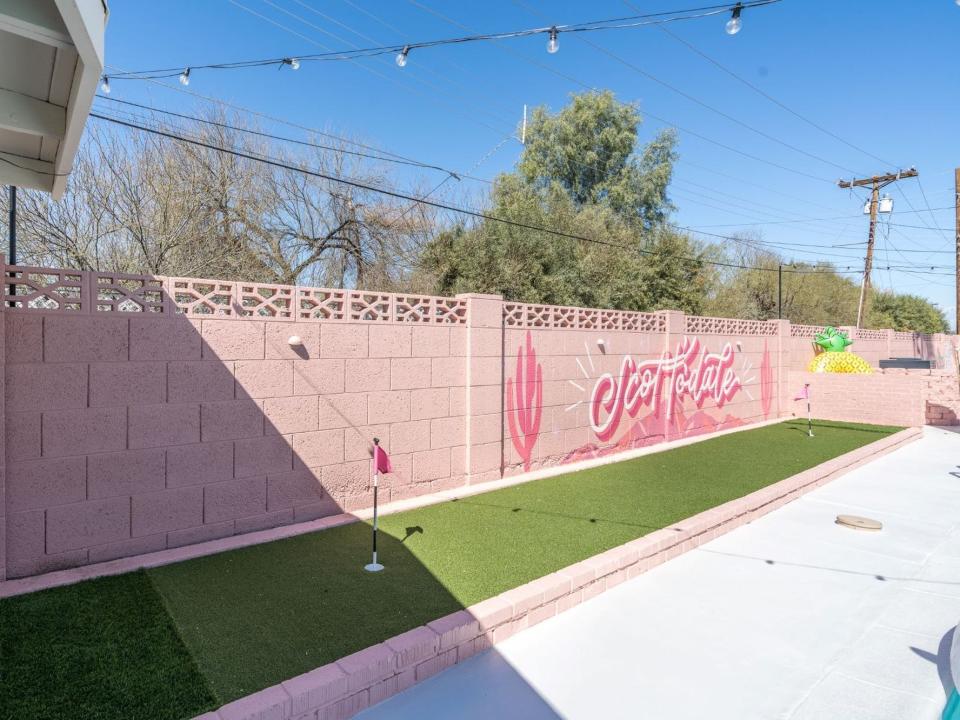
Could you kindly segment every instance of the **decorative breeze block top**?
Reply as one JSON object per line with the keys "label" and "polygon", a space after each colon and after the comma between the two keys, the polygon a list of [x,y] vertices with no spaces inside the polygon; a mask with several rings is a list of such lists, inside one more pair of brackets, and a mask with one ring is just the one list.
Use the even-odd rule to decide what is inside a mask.
{"label": "decorative breeze block top", "polygon": [[759,336],[777,336],[778,328],[776,321],[745,320],[741,319],[691,316],[686,316],[686,324],[685,331],[689,334],[712,334],[738,336],[752,335]]}
{"label": "decorative breeze block top", "polygon": [[666,331],[666,320],[664,315],[657,313],[651,313],[518,303],[504,303],[504,322],[507,327],[606,330],[626,330],[661,333]]}
{"label": "decorative breeze block top", "polygon": [[812,338],[823,331],[826,327],[817,325],[791,324],[791,337],[797,337]]}
{"label": "decorative breeze block top", "polygon": [[215,318],[254,318],[260,320],[308,320],[362,322],[409,322],[439,324],[465,324],[467,320],[467,303],[466,299],[337,289],[313,288],[275,284],[238,282],[206,279],[137,275],[7,265],[4,274],[4,299],[9,310],[63,313],[145,313]]}

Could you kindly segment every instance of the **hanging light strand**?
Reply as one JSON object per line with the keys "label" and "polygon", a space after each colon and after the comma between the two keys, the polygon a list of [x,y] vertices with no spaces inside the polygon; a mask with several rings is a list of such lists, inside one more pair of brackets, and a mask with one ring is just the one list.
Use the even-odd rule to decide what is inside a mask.
{"label": "hanging light strand", "polygon": [[191,78],[191,71],[204,70],[233,70],[268,66],[289,67],[295,70],[304,62],[318,62],[341,61],[395,54],[396,64],[403,68],[411,51],[452,45],[544,35],[548,36],[547,51],[553,55],[559,48],[559,34],[565,33],[591,32],[635,28],[703,18],[730,13],[732,18],[726,23],[726,30],[730,35],[740,31],[742,10],[775,4],[783,0],[751,0],[745,2],[643,14],[568,25],[555,25],[511,31],[432,40],[404,44],[333,51],[322,53],[248,60],[181,67],[119,72],[103,77],[101,81],[118,80],[151,80],[178,77],[182,84],[187,85]]}

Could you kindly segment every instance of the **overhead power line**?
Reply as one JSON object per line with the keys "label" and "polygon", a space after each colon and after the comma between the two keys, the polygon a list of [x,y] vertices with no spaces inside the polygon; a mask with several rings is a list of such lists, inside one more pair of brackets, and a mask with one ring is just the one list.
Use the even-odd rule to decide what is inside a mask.
{"label": "overhead power line", "polygon": [[[643,115],[689,136],[694,137],[728,151],[757,162],[797,175],[833,185],[834,180],[781,164],[756,154],[735,147],[685,127],[673,121],[653,113],[648,108],[644,108]],[[495,46],[502,51],[514,56],[527,63],[568,81],[586,90],[597,92],[598,88],[554,67],[532,59],[514,50],[508,46],[499,43]],[[431,14],[456,27],[472,32],[471,28],[422,3],[417,0],[408,0],[411,4],[427,13]],[[572,162],[583,167],[591,168],[573,158]]]}
{"label": "overhead power line", "polygon": [[[658,77],[631,61],[582,36],[581,41],[603,54],[618,62],[634,72],[649,80],[737,125],[746,129],[765,139],[780,145],[794,152],[844,171],[856,174],[856,172],[827,158],[805,150],[787,141],[775,136],[728,113],[679,88],[675,85]],[[530,12],[543,15],[519,0],[514,0],[515,3]]]}
{"label": "overhead power line", "polygon": [[[481,211],[460,207],[415,196],[352,179],[320,172],[297,166],[287,162],[209,143],[164,130],[150,127],[93,112],[91,117],[141,131],[272,166],[363,190],[452,212],[458,214],[560,237],[636,252],[645,255],[655,255],[654,251],[589,237],[499,217]],[[738,269],[777,272],[777,268],[725,262],[699,257],[680,256],[679,260],[691,263]],[[783,267],[784,271],[799,274],[827,274],[842,273],[845,271],[832,269],[808,269]],[[699,234],[731,240],[739,239],[703,232]],[[688,230],[680,226],[666,224],[677,229]],[[861,271],[850,271],[857,274]]]}
{"label": "overhead power line", "polygon": [[[394,157],[350,150],[340,147],[326,145],[278,135],[231,124],[143,104],[99,94],[96,98],[152,112],[179,118],[207,125],[287,143],[318,149],[334,151],[345,154],[385,162],[417,167],[442,172],[455,179],[460,179],[461,174],[443,167],[411,159]],[[490,181],[478,178],[471,178],[486,182]]]}
{"label": "overhead power line", "polygon": [[[851,142],[788,106],[753,83],[741,76],[701,50],[697,46],[661,25],[660,30],[702,58],[747,87],[762,97],[826,135],[859,152],[886,165],[892,164]],[[637,8],[628,0],[623,0],[624,4],[633,9]]]}
{"label": "overhead power line", "polygon": [[[475,177],[461,171],[456,171],[414,160],[398,159],[381,155],[347,150],[341,147],[320,144],[259,131],[209,119],[134,102],[98,95],[100,99],[160,114],[278,141],[292,143],[297,145],[333,151],[380,161],[391,162],[440,171],[447,174],[444,180],[423,197],[428,197],[435,193],[440,187],[451,179],[465,178],[489,184],[491,180]],[[751,240],[771,249],[808,253],[818,249],[835,249],[837,245],[827,245],[788,243],[777,243]],[[132,113],[126,116],[132,121],[149,122],[152,118],[145,119]],[[494,151],[498,150],[511,137],[507,136],[495,146]],[[797,222],[818,220],[815,218],[797,218]],[[847,256],[832,255],[843,259]],[[704,187],[694,183],[689,183],[698,187]],[[485,159],[486,154],[477,165]]]}

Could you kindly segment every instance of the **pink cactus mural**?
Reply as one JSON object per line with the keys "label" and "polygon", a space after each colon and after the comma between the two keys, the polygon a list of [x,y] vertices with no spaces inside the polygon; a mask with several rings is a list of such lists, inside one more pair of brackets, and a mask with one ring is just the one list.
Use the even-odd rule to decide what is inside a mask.
{"label": "pink cactus mural", "polygon": [[764,350],[760,368],[761,398],[761,403],[763,414],[765,419],[769,417],[774,391],[774,381],[770,354],[766,339],[764,342]]}
{"label": "pink cactus mural", "polygon": [[532,454],[538,438],[542,413],[542,369],[536,358],[536,352],[533,347],[531,333],[528,329],[526,335],[525,352],[523,346],[518,348],[515,378],[507,379],[506,388],[506,409],[512,443],[523,460],[525,472],[530,469]]}

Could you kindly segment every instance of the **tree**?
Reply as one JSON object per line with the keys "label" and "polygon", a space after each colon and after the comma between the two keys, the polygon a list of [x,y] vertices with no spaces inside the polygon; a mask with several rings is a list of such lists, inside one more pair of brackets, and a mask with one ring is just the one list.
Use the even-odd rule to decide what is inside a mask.
{"label": "tree", "polygon": [[87,129],[63,200],[54,203],[45,193],[21,192],[18,214],[22,263],[120,272],[218,278],[259,282],[405,290],[419,249],[434,225],[431,214],[420,206],[384,199],[381,194],[347,186],[298,171],[305,168],[332,176],[349,176],[361,183],[390,188],[390,177],[382,168],[348,154],[343,143],[291,153],[230,127],[242,126],[239,119],[213,113],[186,134],[216,148],[229,148],[253,157],[268,156],[285,161],[292,169],[274,167],[247,157],[139,132],[111,131],[96,123]]}
{"label": "tree", "polygon": [[638,134],[642,119],[636,105],[618,102],[611,91],[591,92],[572,95],[571,103],[557,114],[551,114],[546,107],[536,107],[528,124],[523,155],[517,167],[517,174],[533,187],[548,188],[555,183],[565,191],[578,209],[588,205],[606,203],[629,224],[638,223],[647,229],[662,222],[670,208],[666,194],[676,156],[676,134],[671,130],[662,131],[650,144],[637,151]]}
{"label": "tree", "polygon": [[[667,131],[637,152],[640,117],[636,107],[616,101],[611,92],[575,94],[570,104],[556,115],[537,107],[527,130],[527,145],[515,171],[498,176],[491,193],[489,214],[498,220],[486,219],[473,225],[459,224],[438,234],[425,248],[420,267],[433,279],[436,293],[486,292],[525,302],[641,310],[671,307],[694,312],[700,309],[713,275],[703,261],[703,249],[683,235],[669,231],[662,222],[671,208],[665,196],[675,158],[675,136]],[[554,230],[556,234],[506,224],[499,219]]]}
{"label": "tree", "polygon": [[907,331],[927,333],[949,333],[949,326],[943,311],[937,306],[924,298],[914,295],[882,291],[874,294],[872,299],[869,319],[871,327],[880,328],[891,328],[898,331]]}
{"label": "tree", "polygon": [[717,289],[707,303],[708,312],[715,315],[765,320],[778,317],[778,270],[782,265],[782,317],[798,324],[829,325],[849,325],[855,323],[859,289],[857,284],[837,273],[832,265],[824,262],[812,263],[789,263],[776,253],[760,247],[760,235],[741,234],[735,237],[732,249],[728,248],[723,258],[730,264],[744,267],[729,268],[722,273]]}

